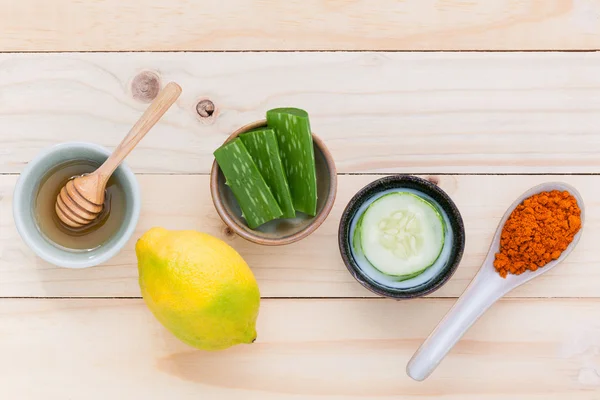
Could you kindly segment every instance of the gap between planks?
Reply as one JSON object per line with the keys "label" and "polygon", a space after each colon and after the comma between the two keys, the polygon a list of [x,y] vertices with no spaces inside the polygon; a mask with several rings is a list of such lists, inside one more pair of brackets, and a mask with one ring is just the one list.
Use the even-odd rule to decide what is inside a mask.
{"label": "gap between planks", "polygon": [[[426,297],[421,297],[413,299],[397,299],[382,297],[357,296],[355,297],[346,296],[342,297],[333,297],[317,296],[307,297],[291,296],[287,297],[283,296],[277,297],[261,297],[261,301],[280,300],[287,300],[294,301],[299,300],[303,301],[330,300],[334,301],[343,300],[393,301],[406,301],[418,299],[431,301],[440,300],[458,300],[458,297],[448,296],[439,296],[431,295]],[[0,296],[0,300],[144,300],[139,296],[48,296]],[[600,296],[588,297],[549,297],[539,296],[537,297],[503,297],[498,301],[524,301],[571,300],[575,301],[582,300],[599,300]]]}
{"label": "gap between planks", "polygon": [[[398,175],[427,176],[599,176],[600,172],[586,172],[564,173],[557,172],[543,173],[528,172],[520,173],[459,173],[443,172],[439,173],[435,172],[427,173],[421,173],[417,172],[413,173],[407,172],[350,172],[343,173],[337,173],[338,176],[383,176]],[[135,175],[140,176],[210,176],[210,173],[201,173],[155,172],[135,172]],[[18,176],[22,173],[16,172],[9,172],[5,173],[0,173],[0,176]]]}
{"label": "gap between planks", "polygon": [[0,54],[81,54],[116,54],[139,53],[154,53],[158,54],[167,53],[184,53],[188,54],[199,53],[297,53],[397,53],[592,53],[599,52],[600,49],[515,49],[498,50],[490,49],[470,49],[460,50],[438,49],[413,50],[409,49],[386,50],[368,49],[351,50],[321,49],[307,50],[303,49],[295,50],[279,50],[275,49],[263,50],[258,49],[236,50],[140,50],[130,49],[106,51],[106,50],[71,50],[9,51],[0,51]]}

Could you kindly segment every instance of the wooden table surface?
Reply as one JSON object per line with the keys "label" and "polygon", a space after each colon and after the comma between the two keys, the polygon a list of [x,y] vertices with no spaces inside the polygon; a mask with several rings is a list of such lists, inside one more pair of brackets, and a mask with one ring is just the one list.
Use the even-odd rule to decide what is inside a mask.
{"label": "wooden table surface", "polygon": [[[150,0],[144,1],[0,0],[0,369],[0,399],[240,399],[281,400],[401,399],[496,400],[600,399],[600,59],[600,0],[445,1],[398,0]],[[174,107],[128,159],[141,184],[143,199],[141,218],[134,236],[119,255],[102,266],[83,270],[64,270],[41,261],[21,242],[12,219],[12,191],[22,169],[39,150],[67,140],[93,141],[113,149],[144,108],[148,89],[174,79],[185,91]],[[310,112],[313,128],[331,149],[340,173],[338,200],[328,220],[315,234],[300,243],[280,248],[258,247],[228,233],[211,204],[208,183],[213,150],[237,127],[261,118],[267,109],[285,105],[301,107]],[[465,219],[467,242],[465,256],[456,274],[443,288],[426,298],[400,302],[375,297],[351,278],[338,255],[336,236],[340,214],[353,193],[370,181],[390,173],[419,174],[439,184],[455,200]],[[157,225],[172,229],[197,229],[224,239],[244,256],[255,272],[263,296],[256,343],[216,353],[197,351],[177,341],[152,316],[140,298],[133,242],[146,230]],[[404,374],[406,362],[472,279],[484,257],[497,224],[507,206],[528,187],[556,179],[577,186],[586,201],[587,223],[580,245],[563,265],[509,294],[478,321],[427,381],[415,383]],[[201,100],[212,100],[216,109],[212,116],[196,107]]]}

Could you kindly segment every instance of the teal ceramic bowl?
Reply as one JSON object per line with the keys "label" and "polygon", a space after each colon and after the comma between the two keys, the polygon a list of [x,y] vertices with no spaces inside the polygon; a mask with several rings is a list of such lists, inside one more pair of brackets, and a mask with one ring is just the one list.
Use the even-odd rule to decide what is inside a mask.
{"label": "teal ceramic bowl", "polygon": [[139,186],[134,174],[127,165],[121,164],[115,171],[113,176],[118,180],[125,193],[125,216],[117,232],[106,242],[99,247],[90,251],[70,250],[57,246],[40,232],[34,214],[35,199],[40,183],[47,171],[65,162],[76,160],[88,160],[100,163],[104,162],[110,154],[109,150],[96,144],[80,142],[70,142],[57,145],[41,152],[29,163],[21,174],[15,187],[13,198],[13,216],[18,232],[26,244],[41,258],[50,263],[61,267],[72,268],[84,268],[98,265],[107,261],[117,254],[129,240],[135,229],[139,217],[141,205]]}

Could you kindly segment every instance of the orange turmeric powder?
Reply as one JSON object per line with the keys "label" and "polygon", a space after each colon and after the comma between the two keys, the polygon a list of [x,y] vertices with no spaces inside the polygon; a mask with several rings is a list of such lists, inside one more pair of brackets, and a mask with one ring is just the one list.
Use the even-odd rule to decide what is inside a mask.
{"label": "orange turmeric powder", "polygon": [[523,201],[511,214],[503,228],[500,241],[500,250],[495,256],[494,267],[504,279],[509,273],[518,275],[528,270],[534,271],[559,257],[572,241],[575,235],[581,229],[581,211],[575,198],[568,191],[543,192],[532,196]]}

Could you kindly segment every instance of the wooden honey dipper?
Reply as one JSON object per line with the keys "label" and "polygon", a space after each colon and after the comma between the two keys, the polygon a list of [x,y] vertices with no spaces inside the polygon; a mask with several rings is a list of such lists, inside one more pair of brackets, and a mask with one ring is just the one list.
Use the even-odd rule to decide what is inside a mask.
{"label": "wooden honey dipper", "polygon": [[175,83],[169,82],[157,96],[108,159],[95,172],[70,179],[58,194],[55,209],[58,217],[64,224],[72,228],[81,228],[91,223],[96,219],[103,209],[106,185],[113,172],[140,141],[174,103],[181,94],[181,87]]}

